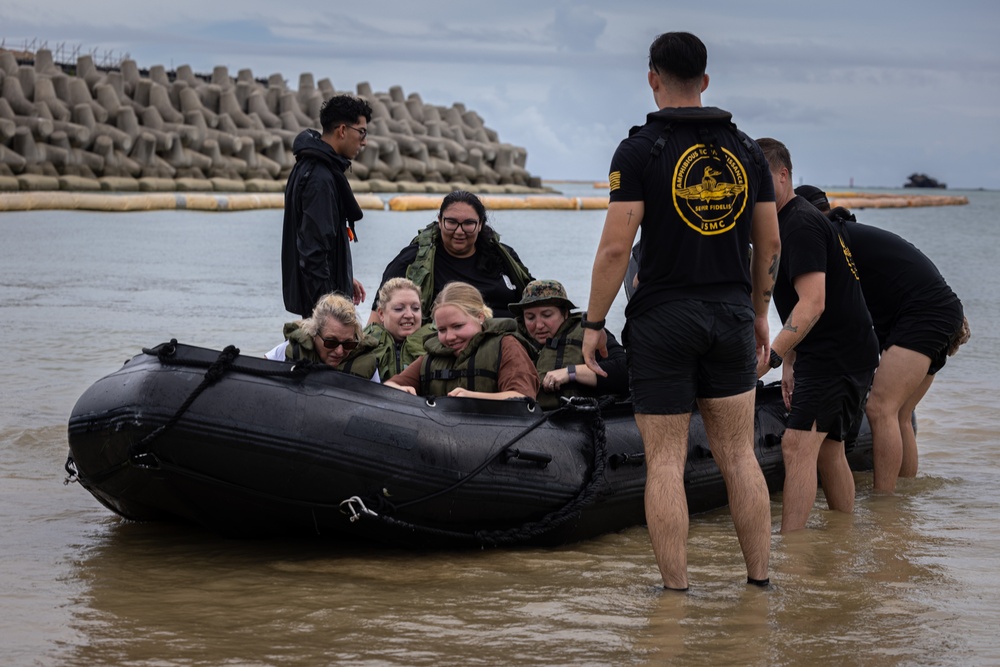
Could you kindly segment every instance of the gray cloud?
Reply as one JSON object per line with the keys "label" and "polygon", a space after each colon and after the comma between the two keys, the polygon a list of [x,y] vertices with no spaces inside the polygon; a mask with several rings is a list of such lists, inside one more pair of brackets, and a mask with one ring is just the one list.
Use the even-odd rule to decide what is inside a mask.
{"label": "gray cloud", "polygon": [[903,18],[894,4],[849,0],[823,10],[771,0],[755,3],[720,0],[708,6],[659,7],[642,0],[621,0],[613,4],[584,0],[543,3],[525,0],[475,6],[450,0],[409,3],[398,0],[376,0],[360,5],[303,0],[293,3],[174,0],[168,7],[131,1],[7,0],[0,9],[0,37],[10,47],[30,38],[102,52],[129,53],[141,66],[189,64],[200,72],[221,65],[265,75],[280,73],[294,85],[304,71],[349,91],[364,80],[380,91],[397,84],[436,105],[464,101],[507,141],[528,148],[528,169],[546,178],[603,179],[617,142],[653,108],[644,70],[649,40],[664,29],[687,29],[699,34],[708,45],[711,82],[704,101],[733,111],[736,122],[753,136],[769,135],[787,139],[795,154],[797,171],[818,184],[900,185],[911,171],[926,171],[956,186],[1000,187],[1000,168],[993,166],[1000,142],[996,129],[1000,106],[1000,52],[994,32],[1000,23],[1000,2],[956,0],[941,6],[909,6]]}

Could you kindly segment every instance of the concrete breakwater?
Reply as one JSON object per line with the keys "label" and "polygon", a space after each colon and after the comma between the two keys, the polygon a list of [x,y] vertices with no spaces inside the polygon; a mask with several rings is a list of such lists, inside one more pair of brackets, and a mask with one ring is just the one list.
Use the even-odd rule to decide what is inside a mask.
{"label": "concrete breakwater", "polygon": [[[315,82],[312,73],[300,74],[297,89],[290,88],[279,73],[260,81],[246,68],[233,77],[225,66],[217,66],[210,76],[197,75],[185,64],[169,72],[161,65],[142,72],[133,60],[124,60],[116,70],[99,70],[89,55],[80,56],[74,66],[54,63],[51,51],[40,49],[29,63],[0,48],[0,191],[180,191],[281,192],[294,160],[291,150],[294,137],[305,128],[318,128],[321,104],[338,92],[327,77]],[[362,81],[355,92],[373,106],[368,145],[348,172],[355,192],[441,193],[461,188],[512,194],[544,192],[540,179],[526,170],[527,150],[502,141],[477,113],[457,102],[447,107],[424,103],[416,92],[405,95],[398,85],[378,94]]]}

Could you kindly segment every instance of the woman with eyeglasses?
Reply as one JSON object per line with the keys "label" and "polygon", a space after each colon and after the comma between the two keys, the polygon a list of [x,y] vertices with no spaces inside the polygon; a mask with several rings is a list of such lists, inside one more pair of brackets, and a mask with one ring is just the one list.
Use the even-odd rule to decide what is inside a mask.
{"label": "woman with eyeglasses", "polygon": [[372,322],[365,329],[365,333],[378,341],[374,352],[378,362],[379,374],[383,382],[401,372],[417,358],[425,353],[424,340],[436,332],[432,324],[422,324],[421,289],[409,279],[396,277],[387,281],[378,292],[378,322]]}
{"label": "woman with eyeglasses", "polygon": [[510,318],[492,318],[492,313],[475,287],[466,283],[454,282],[445,286],[435,300],[431,312],[438,336],[425,339],[426,354],[384,384],[416,395],[482,398],[496,400],[528,398],[534,400],[539,390],[539,379],[532,356],[533,352],[529,342],[516,332],[516,323]]}
{"label": "woman with eyeglasses", "polygon": [[[523,289],[533,278],[512,248],[500,242],[499,234],[487,223],[487,212],[482,202],[475,194],[465,191],[455,191],[444,197],[436,220],[423,229],[387,266],[382,277],[382,284],[394,277],[407,277],[421,288],[424,322],[429,321],[431,304],[443,287],[450,282],[465,282],[477,288],[496,317],[512,317],[507,304],[518,300]],[[376,298],[369,323],[377,322],[379,302]]]}
{"label": "woman with eyeglasses", "polygon": [[377,344],[375,339],[364,334],[353,303],[338,292],[323,296],[317,303],[310,318],[284,324],[283,332],[285,340],[265,354],[266,358],[279,361],[295,361],[302,360],[325,364],[339,371],[380,382],[376,357],[373,351]]}

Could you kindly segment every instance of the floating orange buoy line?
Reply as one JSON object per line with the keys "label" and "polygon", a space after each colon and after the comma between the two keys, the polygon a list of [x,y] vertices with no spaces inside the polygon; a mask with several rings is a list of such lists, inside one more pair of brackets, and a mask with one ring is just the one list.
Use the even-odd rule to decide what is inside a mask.
{"label": "floating orange buoy line", "polygon": [[827,196],[833,207],[840,206],[850,209],[879,208],[904,208],[909,207],[963,205],[968,204],[968,198],[964,196],[952,195],[924,195],[918,194],[908,195],[846,192],[840,193],[828,192]]}
{"label": "floating orange buoy line", "polygon": [[[143,185],[145,191],[133,193],[53,190],[0,193],[0,211],[57,210],[84,210],[118,212],[156,210],[238,211],[269,208],[279,209],[284,207],[284,192],[235,192],[205,191],[158,191],[151,179]],[[517,195],[481,194],[482,201],[490,210],[602,210],[608,208],[609,196]],[[969,203],[966,196],[876,194],[849,192],[827,193],[832,206],[843,206],[850,209],[962,205]],[[368,194],[356,193],[360,208],[369,210],[411,211],[438,210],[445,194]]]}

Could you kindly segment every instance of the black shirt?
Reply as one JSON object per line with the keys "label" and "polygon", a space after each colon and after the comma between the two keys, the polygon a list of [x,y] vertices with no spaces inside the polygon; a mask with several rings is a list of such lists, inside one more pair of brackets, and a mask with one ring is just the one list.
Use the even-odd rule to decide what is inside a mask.
{"label": "black shirt", "polygon": [[[447,283],[457,281],[465,282],[474,286],[480,291],[487,306],[492,309],[494,317],[514,317],[507,305],[521,300],[521,294],[512,277],[502,270],[497,276],[486,275],[478,267],[479,254],[482,250],[477,249],[477,253],[467,258],[457,258],[447,253],[439,243],[434,254],[434,288],[430,303]],[[387,266],[383,274],[380,286],[390,279],[396,277],[405,277],[407,269],[416,259],[418,244],[411,244],[403,249]],[[513,249],[503,244],[515,259],[521,261]],[[372,310],[376,310],[378,306],[377,295],[373,302]],[[422,315],[426,321],[431,316],[428,311]]]}
{"label": "black shirt", "polygon": [[862,290],[877,333],[883,340],[887,336],[899,316],[908,312],[924,312],[951,308],[960,301],[930,259],[905,239],[887,230],[855,222],[851,219],[835,219],[835,225],[844,237],[851,249],[860,277]]}
{"label": "black shirt", "polygon": [[778,212],[782,251],[773,296],[781,321],[785,322],[799,299],[793,285],[794,278],[817,271],[825,274],[825,309],[812,329],[796,347],[795,371],[818,375],[837,375],[867,371],[878,365],[878,345],[849,248],[831,222],[811,204],[797,195]]}
{"label": "black shirt", "polygon": [[[644,211],[638,257],[639,284],[627,305],[626,315],[632,316],[668,300],[688,298],[751,305],[750,240],[753,211],[756,203],[775,201],[770,173],[759,147],[731,123],[731,115],[714,107],[663,109],[648,115],[646,125],[632,130],[629,137],[620,144],[610,164],[611,202],[643,201]],[[665,140],[657,156],[650,152],[662,135]]]}

